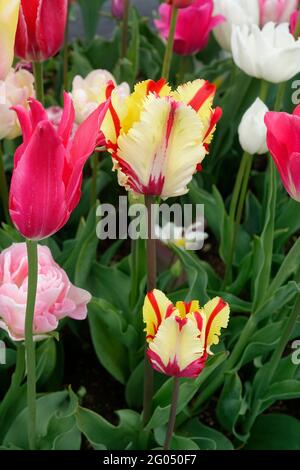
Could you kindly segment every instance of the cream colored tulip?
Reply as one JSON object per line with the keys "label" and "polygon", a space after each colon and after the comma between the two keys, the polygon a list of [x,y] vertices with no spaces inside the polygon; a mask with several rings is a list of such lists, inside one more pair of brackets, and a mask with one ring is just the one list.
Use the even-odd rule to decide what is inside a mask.
{"label": "cream colored tulip", "polygon": [[15,37],[19,13],[20,4],[20,0],[0,0],[0,80],[4,80],[9,72],[13,62],[14,54],[14,49]]}

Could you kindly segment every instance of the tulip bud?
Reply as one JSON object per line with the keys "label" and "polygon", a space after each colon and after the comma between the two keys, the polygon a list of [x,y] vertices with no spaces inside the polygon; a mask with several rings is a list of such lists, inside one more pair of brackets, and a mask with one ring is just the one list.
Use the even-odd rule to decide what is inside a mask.
{"label": "tulip bud", "polygon": [[268,111],[267,106],[258,97],[255,101],[245,113],[242,119],[238,129],[239,138],[240,144],[244,151],[251,155],[258,154],[263,154],[267,152],[266,136],[267,130],[264,121],[265,115]]}
{"label": "tulip bud", "polygon": [[0,0],[0,80],[4,80],[9,72],[12,65],[13,60],[14,56],[14,44],[19,12],[20,0]]}
{"label": "tulip bud", "polygon": [[124,16],[125,2],[124,0],[111,0],[111,11],[113,16],[117,19],[121,20],[123,17]]}
{"label": "tulip bud", "polygon": [[188,7],[188,6],[192,5],[195,1],[196,0],[167,0],[164,2],[170,5],[174,6],[179,9]]}
{"label": "tulip bud", "polygon": [[44,61],[58,53],[62,46],[64,41],[66,21],[67,22],[68,0],[34,0],[21,0],[21,4],[17,31],[16,35],[15,50],[16,55],[21,58],[30,61]]}

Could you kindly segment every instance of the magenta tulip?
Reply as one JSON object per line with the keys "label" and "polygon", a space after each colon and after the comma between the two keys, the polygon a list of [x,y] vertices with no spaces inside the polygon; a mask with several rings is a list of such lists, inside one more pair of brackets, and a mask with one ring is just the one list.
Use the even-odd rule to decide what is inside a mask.
{"label": "magenta tulip", "polygon": [[120,20],[122,19],[124,15],[125,5],[125,1],[123,0],[111,0],[111,9],[112,15],[116,18]]}
{"label": "magenta tulip", "polygon": [[[212,0],[195,0],[191,5],[181,9],[178,13],[174,44],[174,52],[180,55],[190,55],[200,51],[206,47],[209,39],[210,32],[219,24],[225,20],[222,15],[213,16],[213,10],[214,6]],[[172,7],[166,4],[163,4],[159,7],[160,19],[155,20],[155,25],[161,35],[164,39],[168,39],[169,33]]]}
{"label": "magenta tulip", "polygon": [[265,122],[267,129],[267,145],[270,152],[279,172],[284,186],[289,195],[300,203],[300,106],[297,106],[292,115],[284,112],[268,112],[265,117]]}
{"label": "magenta tulip", "polygon": [[66,21],[67,21],[68,0],[21,0],[19,19],[16,36],[15,47],[15,52],[18,57],[30,61],[44,61],[55,55],[61,48],[64,41]]}
{"label": "magenta tulip", "polygon": [[15,107],[23,132],[23,144],[17,149],[14,159],[14,168],[11,182],[9,208],[12,221],[23,236],[29,239],[38,240],[51,236],[65,225],[74,209],[80,200],[83,168],[86,161],[93,152],[101,137],[100,128],[110,102],[100,105],[78,128],[73,139],[71,137],[75,114],[72,101],[68,94],[65,94],[64,111],[59,126],[54,126],[48,117],[45,109],[37,100],[31,99],[29,112],[22,107]]}

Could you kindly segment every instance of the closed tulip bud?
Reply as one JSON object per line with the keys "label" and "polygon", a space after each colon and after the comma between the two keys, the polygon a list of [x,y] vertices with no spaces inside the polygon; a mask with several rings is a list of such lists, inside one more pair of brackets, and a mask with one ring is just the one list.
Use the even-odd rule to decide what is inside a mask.
{"label": "closed tulip bud", "polygon": [[68,0],[21,0],[20,12],[18,26],[16,35],[15,50],[16,55],[21,58],[30,61],[44,61],[58,53],[62,46],[64,41],[66,21],[67,21]]}
{"label": "closed tulip bud", "polygon": [[295,200],[300,202],[300,115],[300,106],[297,106],[292,114],[281,112],[268,112],[265,117],[265,122],[267,129],[267,145],[273,159],[279,172],[283,185],[290,196]]}
{"label": "closed tulip bud", "polygon": [[298,8],[299,0],[259,0],[260,16],[260,21],[261,27],[268,22],[272,21],[276,23],[289,22],[292,14]]}
{"label": "closed tulip bud", "polygon": [[258,97],[253,104],[249,108],[245,113],[242,119],[238,129],[239,138],[240,144],[244,151],[251,155],[258,154],[263,154],[267,152],[266,136],[267,130],[264,121],[265,115],[268,111],[267,106]]}
{"label": "closed tulip bud", "polygon": [[105,96],[111,96],[110,118],[105,119],[102,129],[106,139],[108,149],[112,155],[114,167],[118,172],[119,184],[134,193],[158,196],[165,198],[182,195],[188,191],[187,186],[208,151],[208,147],[221,114],[220,108],[213,109],[212,105],[216,90],[215,86],[206,81],[200,79],[180,86],[173,92],[162,78],[157,82],[147,80],[136,85],[135,90],[125,101],[118,98],[113,84],[109,85]]}
{"label": "closed tulip bud", "polygon": [[256,24],[249,27],[245,25],[241,27],[235,25],[232,35],[232,50],[233,60],[240,69],[250,76],[265,80],[276,84],[292,79],[300,70],[300,40],[295,40],[289,30],[289,26],[286,22],[276,26],[273,22],[268,23],[260,30]]}
{"label": "closed tulip bud", "polygon": [[54,126],[48,117],[46,111],[39,102],[33,99],[30,100],[30,112],[19,106],[15,107],[23,132],[23,144],[15,151],[14,166],[10,190],[9,210],[11,218],[19,232],[28,239],[39,240],[50,236],[62,228],[67,222],[72,212],[80,200],[83,167],[87,159],[93,152],[100,138],[99,130],[107,110],[108,103],[100,106],[78,128],[73,139],[71,139],[75,112],[70,96],[66,93],[64,111],[59,126]]}
{"label": "closed tulip bud", "polygon": [[[91,299],[91,295],[86,291],[72,285],[66,273],[54,260],[48,247],[38,245],[38,278],[36,300],[36,306],[34,314],[33,327],[34,340],[39,340],[45,338],[52,332],[57,329],[60,320],[69,317],[76,320],[84,320],[87,315],[87,305]],[[25,321],[28,286],[28,267],[26,243],[15,243],[0,253],[0,328],[4,329],[14,341],[24,341],[25,333]]]}
{"label": "closed tulip bud", "polygon": [[20,0],[0,0],[0,80],[4,80],[9,72],[13,62],[14,54],[14,49],[15,37],[19,13],[20,4]]}
{"label": "closed tulip bud", "polygon": [[180,301],[174,305],[160,290],[154,290],[146,295],[143,310],[143,317],[146,324],[145,332],[148,345],[147,355],[154,369],[169,376],[195,378],[200,374],[204,367],[209,354],[212,354],[211,348],[214,344],[218,344],[222,328],[227,328],[230,310],[228,304],[219,297],[216,297],[201,307],[196,300],[187,303]]}
{"label": "closed tulip bud", "polygon": [[[211,31],[225,19],[221,15],[213,16],[213,0],[195,0],[192,4],[179,11],[176,26],[174,42],[174,52],[180,55],[190,55],[198,52],[205,48],[207,45]],[[155,21],[155,25],[161,35],[165,39],[167,39],[169,35],[171,14],[171,7],[163,3],[159,8],[160,18]]]}
{"label": "closed tulip bud", "polygon": [[120,20],[122,19],[124,15],[125,5],[125,1],[123,0],[111,0],[111,9],[112,15],[116,18]]}
{"label": "closed tulip bud", "polygon": [[214,29],[214,36],[221,47],[228,52],[231,52],[231,40],[232,30],[234,25],[244,25],[259,24],[259,9],[257,0],[214,0],[214,13],[223,15],[225,21]]}
{"label": "closed tulip bud", "polygon": [[0,140],[5,138],[8,139],[13,139],[20,135],[21,135],[21,129],[17,115],[11,108],[14,106],[21,106],[27,109],[28,107],[28,98],[35,96],[34,86],[34,78],[32,74],[26,70],[22,69],[16,71],[11,69],[4,82],[0,82]]}

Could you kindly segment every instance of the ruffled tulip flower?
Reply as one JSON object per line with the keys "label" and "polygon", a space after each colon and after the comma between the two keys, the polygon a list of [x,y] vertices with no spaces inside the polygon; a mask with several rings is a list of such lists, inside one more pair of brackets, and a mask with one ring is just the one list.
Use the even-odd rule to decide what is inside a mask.
{"label": "ruffled tulip flower", "polygon": [[[221,15],[213,16],[213,0],[195,0],[191,5],[179,10],[178,15],[175,33],[174,44],[174,52],[180,55],[191,55],[200,51],[206,47],[208,42],[210,33],[217,25],[221,23],[224,19]],[[162,37],[166,40],[169,36],[170,25],[171,19],[171,13],[172,7],[163,3],[159,8],[160,19],[155,20],[155,25]]]}
{"label": "ruffled tulip flower", "polygon": [[26,70],[22,69],[16,71],[12,68],[4,81],[0,81],[0,140],[5,138],[8,139],[13,139],[20,135],[21,135],[21,129],[17,115],[11,108],[14,106],[21,106],[28,110],[28,99],[31,97],[35,97],[34,82],[34,78],[32,74]]}
{"label": "ruffled tulip flower", "polygon": [[251,155],[258,154],[265,154],[268,150],[266,142],[266,138],[267,130],[264,121],[265,116],[268,111],[268,108],[259,97],[254,102],[244,114],[238,129],[239,138],[240,144],[244,151]]}
{"label": "ruffled tulip flower", "polygon": [[15,48],[15,52],[18,57],[29,61],[42,62],[57,54],[63,45],[67,18],[68,4],[68,0],[21,0],[20,13],[16,36]]}
{"label": "ruffled tulip flower", "polygon": [[0,0],[0,80],[4,80],[9,72],[11,68],[13,62],[14,54],[14,50],[15,36],[17,27],[19,12],[20,4],[20,0]]}
{"label": "ruffled tulip flower", "polygon": [[231,38],[233,25],[244,25],[259,24],[259,11],[258,0],[214,0],[214,13],[223,15],[225,17],[225,21],[214,29],[213,33],[220,46],[227,52],[231,52]]}
{"label": "ruffled tulip flower", "polygon": [[143,317],[146,324],[145,332],[148,345],[147,355],[154,369],[169,376],[195,378],[200,374],[204,367],[212,346],[219,343],[219,337],[221,333],[221,328],[227,328],[230,310],[228,304],[219,297],[215,297],[201,308],[198,301],[186,302],[179,301],[174,305],[160,290],[154,290],[146,295],[143,310]]}
{"label": "ruffled tulip flower", "polygon": [[97,145],[100,135],[99,130],[106,113],[108,104],[100,105],[78,128],[73,139],[70,138],[73,126],[75,113],[71,98],[66,93],[64,111],[59,126],[54,126],[48,117],[46,111],[37,100],[31,99],[29,104],[30,112],[19,106],[14,108],[18,116],[23,132],[23,144],[15,151],[14,166],[10,190],[9,210],[11,218],[20,233],[25,237],[32,240],[40,240],[50,236],[62,228],[66,223],[80,199],[81,193],[82,173],[85,162],[92,153]]}
{"label": "ruffled tulip flower", "polygon": [[299,0],[259,0],[260,16],[260,22],[261,26],[271,21],[277,23],[289,22],[292,14],[298,8]]}
{"label": "ruffled tulip flower", "polygon": [[[105,121],[105,125],[102,130],[106,138],[107,148],[111,152],[114,163],[114,168],[118,170],[119,184],[136,193],[153,196],[160,196],[165,199],[169,197],[182,195],[188,191],[187,186],[207,153],[216,125],[221,115],[220,108],[212,109],[216,87],[208,82],[200,79],[180,86],[173,92],[163,79],[156,82],[150,80],[142,82],[135,86],[135,91],[124,101],[117,106],[111,105],[110,110],[110,118]],[[113,83],[107,91],[107,96],[111,95],[112,103],[117,104]]]}
{"label": "ruffled tulip flower", "polygon": [[260,30],[257,25],[238,27],[240,26],[234,26],[232,36],[232,51],[233,59],[237,66],[250,76],[265,80],[276,84],[287,81],[294,77],[300,70],[300,40],[293,37],[289,30],[289,26],[286,22],[276,26],[273,22],[268,23]]}
{"label": "ruffled tulip flower", "polygon": [[[54,260],[48,247],[38,245],[38,278],[36,302],[33,325],[33,333],[36,340],[41,339],[57,329],[60,320],[67,317],[77,320],[84,320],[87,315],[87,305],[91,299],[91,295],[86,291],[72,285],[66,273]],[[28,283],[28,267],[26,243],[17,243],[0,253],[0,328],[6,330],[11,338],[16,341],[24,341],[25,318]]]}
{"label": "ruffled tulip flower", "polygon": [[112,15],[117,19],[121,21],[124,15],[125,5],[125,1],[123,0],[111,0],[111,9]]}
{"label": "ruffled tulip flower", "polygon": [[300,106],[297,106],[292,114],[281,112],[268,112],[265,117],[265,122],[267,129],[267,145],[273,159],[279,172],[283,185],[290,196],[295,200],[300,202]]}
{"label": "ruffled tulip flower", "polygon": [[81,124],[98,106],[106,101],[106,92],[108,84],[113,83],[116,88],[116,91],[120,99],[125,99],[130,93],[129,85],[125,82],[117,86],[116,82],[112,74],[108,71],[99,69],[91,72],[84,78],[78,75],[73,80],[71,96],[75,109],[75,116],[77,124]]}

